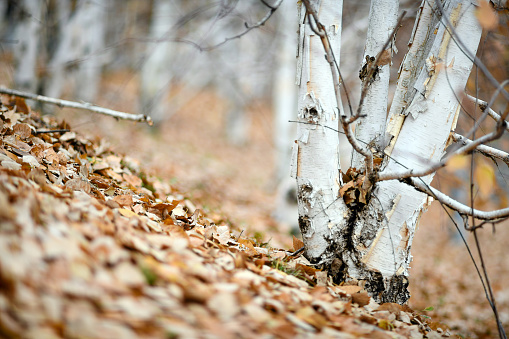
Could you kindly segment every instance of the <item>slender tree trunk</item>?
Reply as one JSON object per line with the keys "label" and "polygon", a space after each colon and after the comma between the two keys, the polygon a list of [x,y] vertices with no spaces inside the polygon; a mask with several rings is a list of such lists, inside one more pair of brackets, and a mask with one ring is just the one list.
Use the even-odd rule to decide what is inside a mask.
{"label": "slender tree trunk", "polygon": [[276,149],[276,172],[275,177],[278,183],[288,178],[291,155],[292,141],[295,137],[295,125],[288,121],[294,119],[296,104],[297,87],[295,85],[295,70],[296,64],[295,59],[296,29],[295,21],[297,17],[297,13],[294,2],[289,1],[284,1],[278,11],[278,35],[276,39],[277,52],[276,57],[276,68],[273,79],[274,83],[273,96],[274,126],[274,142]]}
{"label": "slender tree trunk", "polygon": [[[348,208],[341,199],[337,199],[340,185],[340,169],[338,145],[338,134],[334,131],[338,126],[338,118],[333,83],[329,65],[324,57],[324,52],[320,37],[314,34],[310,27],[304,6],[299,7],[299,39],[297,81],[299,85],[298,100],[298,123],[297,139],[294,149],[293,175],[297,181],[297,193],[299,209],[299,225],[306,248],[306,254],[312,262],[332,263],[337,256],[335,249],[347,240],[341,234],[349,214]],[[342,10],[342,1],[334,0],[312,1],[319,13],[322,24],[326,27],[331,46],[339,64]]]}
{"label": "slender tree trunk", "polygon": [[[388,40],[392,40],[392,34],[397,23],[398,11],[398,0],[380,0],[376,1],[372,1],[369,16],[369,23],[364,53],[363,64],[367,67],[372,59],[373,60],[381,53],[380,58],[384,61],[384,65],[378,67],[376,74],[372,79],[363,79],[361,93],[366,86],[366,92],[360,112],[365,117],[360,119],[356,127],[355,134],[356,138],[366,144],[376,152],[381,152],[383,148],[387,111],[390,71],[391,64],[390,60],[393,53],[394,53],[391,42],[383,52],[382,49]],[[357,152],[353,152],[352,167],[359,169],[363,167],[364,163],[364,157]]]}
{"label": "slender tree trunk", "polygon": [[80,20],[79,25],[83,31],[81,38],[80,54],[84,61],[80,63],[76,75],[75,97],[87,102],[91,102],[95,100],[99,89],[104,59],[103,52],[105,37],[105,22],[108,0],[95,0],[86,3],[80,12]]}
{"label": "slender tree trunk", "polygon": [[155,0],[153,6],[152,19],[150,33],[150,38],[161,40],[151,46],[147,50],[146,59],[141,70],[140,96],[141,106],[141,111],[150,116],[156,124],[160,123],[167,119],[169,115],[168,108],[164,103],[164,99],[169,92],[172,78],[171,69],[171,63],[174,49],[178,47],[170,41],[174,34],[172,27],[175,23],[177,19],[178,10],[177,6],[174,2],[165,0]]}
{"label": "slender tree trunk", "polygon": [[79,2],[73,12],[66,1],[59,2],[60,22],[58,44],[50,62],[43,92],[50,97],[60,97],[65,86],[70,85],[69,78],[71,74],[74,81],[74,96],[85,101],[93,101],[97,93],[103,64],[102,50],[104,46],[106,4],[105,0]]}
{"label": "slender tree trunk", "polygon": [[14,39],[19,42],[14,49],[14,53],[16,62],[14,80],[14,85],[17,89],[34,93],[36,91],[38,83],[37,68],[38,46],[40,39],[42,5],[42,1],[38,0],[21,0],[17,5],[20,9],[18,14],[20,17],[15,29]]}
{"label": "slender tree trunk", "polygon": [[[335,120],[334,105],[328,95],[333,92],[329,65],[325,63],[323,48],[309,29],[301,27],[300,68],[297,73],[302,74],[299,97],[299,128],[296,152],[296,171],[299,199],[299,219],[308,258],[311,262],[323,264],[336,281],[358,282],[378,301],[404,303],[409,298],[407,277],[411,258],[410,249],[419,218],[431,200],[408,185],[396,180],[377,182],[367,198],[366,204],[346,205],[341,198],[337,198],[339,185],[337,154],[337,136],[321,126],[331,126]],[[364,101],[373,107],[365,113],[371,116],[361,123],[356,135],[369,141],[374,140],[372,149],[383,158],[382,173],[410,168],[420,170],[441,159],[448,145],[450,132],[454,130],[460,109],[457,96],[464,88],[473,63],[452,38],[434,1],[426,0],[421,5],[407,53],[400,69],[400,74],[385,133],[385,142],[381,136],[385,123],[384,113],[387,102],[386,89],[376,91],[377,80],[385,87],[389,79],[383,77],[383,63],[377,69],[380,79],[374,78],[368,89],[369,97]],[[445,0],[443,4],[445,14],[470,52],[475,55],[481,35],[481,29],[475,16],[474,7],[469,0]],[[386,18],[385,29],[369,33],[366,54],[377,53],[376,47],[368,52],[369,38],[376,38],[380,50],[387,39],[387,32],[393,24],[395,1],[374,1],[369,19]],[[320,19],[331,34],[331,23],[336,23],[340,1],[331,1],[336,12],[328,9],[330,2],[322,1],[319,9]],[[334,37],[330,37],[334,54],[339,55]],[[431,183],[433,175],[421,178],[427,184]],[[356,163],[361,169],[363,159],[359,158]]]}

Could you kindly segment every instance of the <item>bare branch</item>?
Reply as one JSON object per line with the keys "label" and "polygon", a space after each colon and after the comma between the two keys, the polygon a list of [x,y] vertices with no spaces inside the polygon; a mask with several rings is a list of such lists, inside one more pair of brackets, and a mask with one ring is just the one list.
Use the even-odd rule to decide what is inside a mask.
{"label": "bare branch", "polygon": [[240,38],[248,33],[252,30],[260,27],[264,25],[271,17],[279,7],[283,0],[277,0],[272,6],[265,1],[261,0],[264,5],[270,8],[269,12],[259,21],[252,25],[245,23],[246,30],[234,36],[228,37],[221,42],[211,46],[205,47],[202,46],[198,43],[185,39],[177,39],[174,41],[179,42],[186,43],[195,47],[201,51],[209,51],[217,48],[223,45],[232,40]]}
{"label": "bare branch", "polygon": [[509,208],[507,208],[491,211],[484,211],[473,209],[469,206],[463,204],[453,199],[447,195],[434,188],[424,184],[421,180],[412,178],[399,180],[415,188],[419,191],[429,195],[443,204],[463,215],[467,215],[483,220],[494,220],[502,218],[509,217]]}
{"label": "bare branch", "polygon": [[[498,159],[506,163],[509,167],[509,153],[499,150],[495,148],[480,144],[474,149],[484,155],[490,157]],[[473,141],[463,136],[456,133],[453,133],[451,136],[455,142],[463,143],[461,144],[468,145],[472,143]]]}
{"label": "bare branch", "polygon": [[[489,106],[487,102],[470,95],[467,94],[466,97],[473,102],[477,104],[481,111],[487,111],[488,115],[496,121],[499,122],[501,118],[501,116],[492,109]],[[506,122],[507,125],[506,130],[509,131],[509,122]]]}
{"label": "bare branch", "polygon": [[483,144],[498,139],[502,135],[507,125],[508,124],[501,124],[496,131],[483,136],[473,141],[467,143],[456,151],[450,154],[439,162],[432,164],[426,168],[420,170],[410,169],[407,168],[402,171],[382,172],[378,174],[377,181],[391,180],[395,180],[413,177],[421,177],[429,175],[435,172],[439,169],[446,166],[447,162],[454,156],[467,154],[476,149]]}
{"label": "bare branch", "polygon": [[0,93],[5,94],[12,95],[45,103],[53,104],[62,107],[66,107],[86,110],[120,119],[129,120],[140,122],[145,122],[152,126],[152,119],[148,116],[140,114],[133,114],[122,112],[117,111],[105,108],[88,103],[81,103],[58,99],[10,89],[0,87]]}
{"label": "bare branch", "polygon": [[[466,137],[469,137],[474,134],[481,125],[482,123],[490,113],[491,106],[492,106],[495,100],[498,96],[500,92],[509,82],[509,80],[504,80],[499,86],[495,91],[495,92],[492,96],[490,102],[485,105],[482,106],[477,103],[479,100],[475,100],[476,104],[479,106],[483,113],[482,115],[476,122],[472,128],[466,135]],[[496,121],[499,122],[500,118]],[[493,109],[491,111],[494,113]]]}

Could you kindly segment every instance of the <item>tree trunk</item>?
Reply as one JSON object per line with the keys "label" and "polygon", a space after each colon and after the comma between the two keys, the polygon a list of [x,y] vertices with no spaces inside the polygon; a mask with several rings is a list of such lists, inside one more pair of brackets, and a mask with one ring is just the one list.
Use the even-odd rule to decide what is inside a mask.
{"label": "tree trunk", "polygon": [[38,0],[22,0],[17,5],[20,9],[18,13],[19,17],[19,21],[16,26],[14,39],[20,42],[14,46],[14,54],[16,62],[14,80],[14,86],[19,90],[35,93],[38,83],[37,68],[38,46],[40,39],[42,6],[42,2]]}
{"label": "tree trunk", "polygon": [[[329,65],[324,57],[324,52],[320,37],[314,34],[309,25],[304,6],[299,7],[299,38],[297,80],[299,86],[298,99],[298,121],[297,139],[293,152],[294,158],[292,176],[296,177],[299,215],[299,225],[306,248],[306,255],[314,263],[331,264],[337,256],[337,249],[348,240],[341,235],[346,221],[349,217],[349,211],[342,199],[337,199],[340,186],[340,169],[338,145],[338,134],[332,129],[337,129],[338,125],[334,87]],[[320,15],[320,20],[325,27],[333,50],[339,64],[342,10],[342,1],[334,0],[312,1]]]}
{"label": "tree trunk", "polygon": [[293,119],[296,107],[296,96],[297,88],[295,85],[295,58],[296,28],[295,21],[297,14],[294,3],[287,1],[283,1],[278,11],[278,34],[276,37],[276,44],[278,53],[276,55],[276,67],[273,80],[274,84],[273,91],[274,130],[275,160],[275,179],[279,183],[288,178],[291,155],[292,142],[295,137],[295,125],[288,122]]}
{"label": "tree trunk", "polygon": [[[383,148],[383,142],[384,138],[387,113],[387,107],[389,87],[390,69],[391,64],[390,59],[394,51],[393,51],[391,42],[380,57],[386,60],[383,65],[379,66],[373,79],[363,79],[361,93],[366,86],[366,92],[360,112],[365,117],[359,120],[355,130],[355,135],[357,139],[370,146],[376,152],[381,152]],[[373,60],[382,50],[387,41],[393,40],[391,36],[397,22],[398,12],[398,0],[380,0],[371,2],[367,35],[363,61],[364,65],[370,65],[366,60]],[[360,169],[364,164],[364,157],[357,152],[353,152],[352,167]]]}
{"label": "tree trunk", "polygon": [[178,9],[176,4],[170,1],[162,0],[155,0],[153,6],[152,19],[150,31],[150,37],[153,39],[160,39],[154,45],[148,48],[146,57],[141,72],[140,93],[141,111],[151,117],[155,124],[161,123],[168,118],[168,108],[164,101],[165,97],[169,93],[172,78],[171,71],[171,65],[173,50],[177,47],[169,41],[174,37],[175,32],[173,26],[177,20]]}
{"label": "tree trunk", "polygon": [[[356,282],[367,290],[376,301],[404,303],[408,300],[408,271],[411,260],[410,248],[419,218],[431,200],[411,187],[397,180],[377,182],[364,203],[347,204],[337,194],[340,182],[338,177],[337,148],[331,131],[319,126],[299,124],[296,173],[299,190],[299,219],[308,258],[313,263],[322,263],[336,281]],[[441,159],[448,144],[450,132],[454,130],[459,112],[457,96],[464,88],[473,63],[451,37],[434,1],[425,0],[421,5],[407,53],[402,64],[395,96],[391,106],[384,142],[380,136],[384,121],[380,112],[377,123],[369,123],[378,129],[367,139],[376,138],[374,150],[382,151],[376,145],[385,146],[381,171],[392,172],[409,168],[420,170]],[[331,75],[326,79],[325,71],[331,71],[323,56],[323,48],[307,27],[303,36],[305,54],[299,54],[303,64],[299,103],[299,117],[302,122],[329,126],[335,118],[328,94],[333,92]],[[482,31],[474,14],[475,7],[468,0],[446,0],[443,4],[445,14],[470,52],[475,55]],[[387,103],[386,91],[374,92],[373,88],[367,88],[379,112]],[[322,22],[329,30],[332,20],[337,20],[325,6],[329,3],[323,0],[319,11]],[[377,16],[394,17],[394,7],[378,7],[378,12],[370,14],[370,20]],[[380,48],[386,42],[387,32],[377,38]],[[431,183],[433,175],[421,178],[427,185]],[[338,16],[339,1],[333,1]],[[366,133],[361,128],[357,135]],[[340,51],[334,49],[337,58]],[[362,157],[357,163],[361,165]]]}
{"label": "tree trunk", "polygon": [[[62,96],[65,87],[73,84],[74,96],[84,101],[93,101],[97,93],[104,62],[102,52],[104,45],[106,2],[103,0],[91,2],[87,1],[79,2],[73,11],[66,1],[58,2],[59,33],[58,44],[49,64],[48,71],[43,90],[45,95],[56,98]],[[69,79],[75,80],[70,84]]]}

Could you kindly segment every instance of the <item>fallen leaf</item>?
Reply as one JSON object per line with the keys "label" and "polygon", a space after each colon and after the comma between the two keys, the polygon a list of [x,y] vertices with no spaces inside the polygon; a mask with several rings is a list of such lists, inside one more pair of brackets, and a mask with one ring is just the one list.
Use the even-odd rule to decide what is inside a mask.
{"label": "fallen leaf", "polygon": [[498,15],[491,5],[489,1],[485,0],[480,0],[478,9],[476,11],[476,15],[479,22],[482,28],[488,30],[494,30],[498,25]]}

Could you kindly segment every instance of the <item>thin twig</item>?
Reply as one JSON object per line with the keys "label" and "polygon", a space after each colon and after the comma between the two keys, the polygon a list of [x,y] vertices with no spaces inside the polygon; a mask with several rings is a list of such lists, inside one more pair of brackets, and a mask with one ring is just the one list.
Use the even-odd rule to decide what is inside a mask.
{"label": "thin twig", "polygon": [[68,129],[57,129],[53,130],[38,130],[33,133],[36,134],[42,134],[59,133],[63,133],[70,132],[70,130]]}
{"label": "thin twig", "polygon": [[400,181],[409,185],[412,186],[419,191],[424,193],[430,196],[452,209],[463,215],[473,216],[474,217],[481,220],[493,220],[502,218],[509,217],[509,208],[507,208],[491,211],[485,211],[473,209],[469,206],[463,204],[445,194],[438,190],[425,184],[418,179],[410,178],[402,179]]}
{"label": "thin twig", "polygon": [[502,121],[495,132],[490,133],[468,143],[454,152],[450,154],[439,162],[434,163],[426,168],[420,170],[410,169],[406,169],[402,171],[396,171],[382,172],[377,174],[377,181],[396,180],[413,177],[421,177],[429,175],[446,166],[447,162],[454,156],[467,154],[476,149],[481,145],[488,142],[499,139],[505,130],[507,124]]}
{"label": "thin twig", "polygon": [[[481,117],[476,122],[472,128],[466,135],[466,137],[469,137],[474,134],[476,130],[480,128],[480,126],[489,114],[490,116],[490,109],[493,113],[494,112],[491,108],[494,102],[501,90],[502,89],[509,83],[509,80],[504,80],[495,91],[489,103],[487,103],[482,107],[478,104],[478,99],[474,101],[476,105],[480,107],[483,113]],[[498,118],[497,122],[501,119],[502,119],[499,115],[499,120]],[[478,96],[476,93],[476,97]]]}
{"label": "thin twig", "polygon": [[[467,94],[466,97],[471,101],[477,104],[477,105],[481,110],[482,111],[487,111],[488,115],[496,121],[499,122],[501,118],[501,116],[492,109],[489,106],[487,102],[470,95]],[[509,131],[509,121],[506,128],[505,129]]]}
{"label": "thin twig", "polygon": [[119,119],[130,120],[140,122],[145,122],[152,126],[152,119],[148,116],[140,114],[133,114],[122,112],[117,111],[105,108],[88,103],[81,103],[59,99],[34,94],[10,89],[0,87],[0,93],[5,94],[12,95],[45,103],[53,104],[62,107],[66,107],[86,110],[101,114],[110,116]]}
{"label": "thin twig", "polygon": [[[498,159],[506,163],[509,167],[509,153],[499,150],[495,148],[484,145],[479,145],[474,149],[484,155],[490,157]],[[456,133],[451,134],[452,138],[455,142],[461,143],[464,145],[470,145],[473,141],[463,136]]]}
{"label": "thin twig", "polygon": [[201,51],[210,51],[219,47],[223,45],[232,40],[238,39],[245,35],[254,29],[263,26],[271,17],[279,7],[283,0],[278,0],[276,3],[270,6],[263,1],[262,1],[266,6],[270,8],[269,12],[259,21],[252,25],[245,23],[245,30],[237,35],[225,38],[223,41],[214,45],[206,47],[201,46],[201,44],[185,39],[175,39],[174,41],[188,44],[196,48]]}

